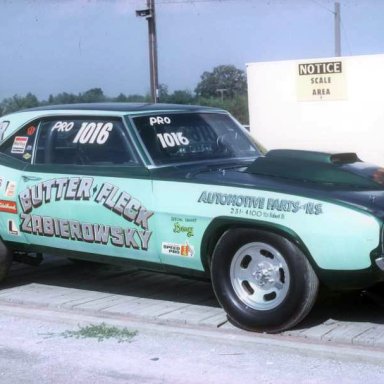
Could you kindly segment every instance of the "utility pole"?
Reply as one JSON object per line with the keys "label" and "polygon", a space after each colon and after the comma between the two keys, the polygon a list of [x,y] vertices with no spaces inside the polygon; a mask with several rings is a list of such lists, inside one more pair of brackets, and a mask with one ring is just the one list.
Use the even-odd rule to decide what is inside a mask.
{"label": "utility pole", "polygon": [[335,2],[335,10],[334,14],[335,20],[335,56],[337,57],[341,56],[341,43],[340,26],[341,22],[340,9],[340,4],[339,2]]}
{"label": "utility pole", "polygon": [[156,29],[155,6],[155,0],[147,0],[147,9],[143,10],[136,10],[136,16],[143,17],[147,18],[148,24],[149,47],[150,75],[151,95],[153,103],[157,103],[158,99],[158,87],[159,89],[158,80],[158,74],[157,51],[157,40]]}

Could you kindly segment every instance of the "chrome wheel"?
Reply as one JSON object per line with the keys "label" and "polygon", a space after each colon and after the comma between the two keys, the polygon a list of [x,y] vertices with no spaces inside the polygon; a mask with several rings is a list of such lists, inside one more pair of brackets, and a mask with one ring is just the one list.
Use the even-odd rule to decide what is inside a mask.
{"label": "chrome wheel", "polygon": [[232,286],[237,296],[244,304],[253,309],[258,310],[269,310],[274,308],[283,302],[287,295],[290,283],[290,275],[288,266],[284,258],[278,250],[270,245],[259,242],[254,242],[243,245],[235,254],[230,265],[230,277]]}
{"label": "chrome wheel", "polygon": [[276,333],[291,328],[300,322],[309,312],[315,303],[319,285],[319,281],[306,255],[291,241],[284,237],[268,231],[250,228],[232,228],[223,233],[218,241],[212,256],[211,265],[211,274],[214,291],[221,305],[227,313],[228,317],[232,323],[244,329],[256,331]]}

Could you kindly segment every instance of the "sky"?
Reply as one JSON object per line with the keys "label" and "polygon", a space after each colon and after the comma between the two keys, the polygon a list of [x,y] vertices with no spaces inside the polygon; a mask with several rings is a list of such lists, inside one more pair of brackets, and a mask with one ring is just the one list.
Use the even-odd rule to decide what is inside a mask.
{"label": "sky", "polygon": [[[135,15],[136,10],[146,8],[146,0],[0,0],[0,100],[16,95],[23,96],[30,91],[41,100],[62,92],[79,93],[92,88],[101,88],[107,96],[113,97],[119,94],[148,94],[150,89],[147,20]],[[177,90],[194,90],[204,71],[211,71],[216,65],[231,64],[244,71],[248,62],[332,57],[334,53],[334,0],[155,0],[156,12],[159,82],[168,86],[170,92]],[[384,53],[384,0],[339,0],[341,7],[341,44],[343,56]]]}

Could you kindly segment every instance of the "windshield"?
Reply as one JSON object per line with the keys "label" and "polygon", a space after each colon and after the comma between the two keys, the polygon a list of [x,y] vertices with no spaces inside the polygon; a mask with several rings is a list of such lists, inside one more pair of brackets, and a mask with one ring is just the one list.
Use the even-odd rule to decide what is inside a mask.
{"label": "windshield", "polygon": [[143,116],[133,118],[134,123],[151,157],[155,164],[165,164],[207,160],[233,159],[255,157],[261,153],[249,135],[241,129],[229,115],[218,113],[166,113],[158,114]]}

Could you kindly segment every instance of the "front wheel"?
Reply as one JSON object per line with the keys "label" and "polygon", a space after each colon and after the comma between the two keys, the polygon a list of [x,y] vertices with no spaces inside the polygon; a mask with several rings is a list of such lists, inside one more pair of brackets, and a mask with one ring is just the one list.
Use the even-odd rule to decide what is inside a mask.
{"label": "front wheel", "polygon": [[213,287],[219,302],[233,323],[242,328],[249,330],[274,333],[282,331],[292,327],[301,321],[310,311],[317,297],[319,282],[317,277],[306,257],[298,247],[285,238],[273,233],[251,229],[232,229],[224,233],[217,244],[212,257],[211,268],[211,274]]}

